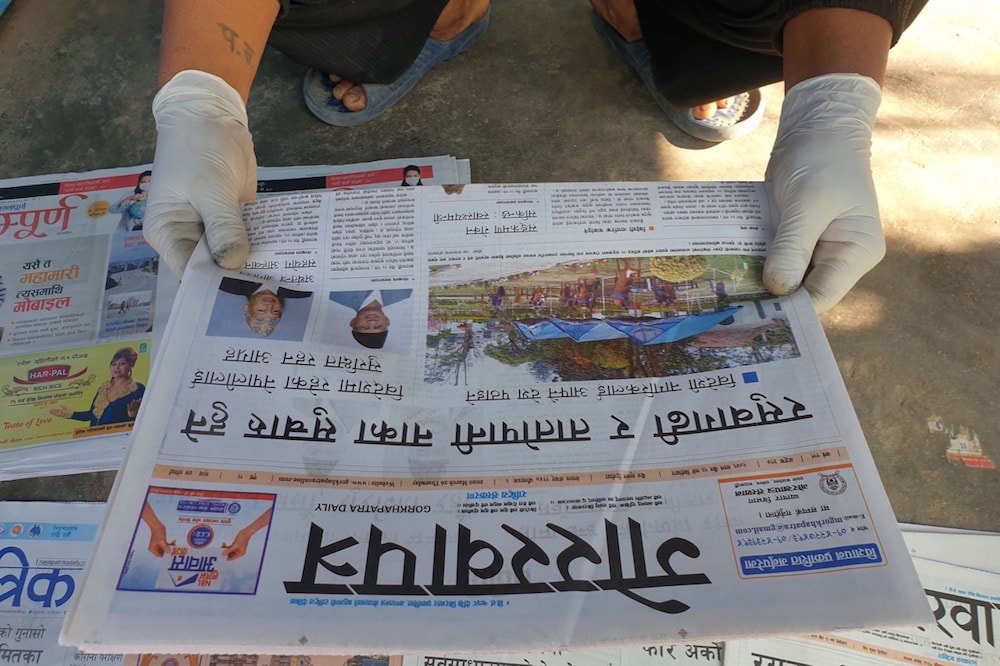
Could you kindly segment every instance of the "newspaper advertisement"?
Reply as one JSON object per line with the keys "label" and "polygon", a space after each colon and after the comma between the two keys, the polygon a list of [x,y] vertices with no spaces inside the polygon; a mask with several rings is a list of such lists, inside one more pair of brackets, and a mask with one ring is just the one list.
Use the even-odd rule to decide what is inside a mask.
{"label": "newspaper advertisement", "polygon": [[[177,289],[177,281],[142,237],[146,193],[153,177],[150,165],[85,173],[0,181],[0,414],[0,480],[38,475],[114,469],[120,464],[126,442],[149,379],[149,371]],[[407,186],[407,174],[416,185],[468,182],[468,167],[448,155],[342,166],[261,168],[258,188],[261,196],[297,190]],[[116,377],[114,364],[125,366]]]}
{"label": "newspaper advertisement", "polygon": [[309,193],[259,200],[244,209],[254,251],[243,271],[220,270],[200,251],[183,281],[150,394],[140,410],[138,436],[118,480],[94,561],[62,639],[88,649],[232,652],[235,646],[279,654],[502,652],[605,646],[712,642],[730,637],[908,624],[927,619],[926,602],[814,310],[804,293],[775,299],[760,284],[772,217],[766,189],[760,183],[603,183],[454,186]]}
{"label": "newspaper advertisement", "polygon": [[869,666],[889,666],[903,664],[922,666],[952,666],[959,664],[974,666],[989,666],[1000,664],[1000,571],[997,556],[1000,551],[1000,535],[962,532],[937,532],[932,529],[903,532],[911,552],[933,616],[930,622],[918,626],[864,631],[812,634],[807,636],[760,640],[741,640],[728,643],[725,664],[739,666],[839,666],[846,664]]}

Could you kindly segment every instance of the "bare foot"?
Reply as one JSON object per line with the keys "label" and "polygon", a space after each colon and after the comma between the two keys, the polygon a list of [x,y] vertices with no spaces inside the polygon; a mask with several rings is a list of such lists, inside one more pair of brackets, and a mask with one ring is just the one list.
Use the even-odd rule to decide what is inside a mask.
{"label": "bare foot", "polygon": [[[431,32],[430,37],[439,41],[448,41],[463,32],[470,26],[484,16],[488,10],[490,0],[449,0],[436,22]],[[336,84],[332,90],[333,97],[339,101],[350,111],[359,111],[364,109],[368,103],[365,91],[362,85],[344,80],[339,76],[334,74],[328,74],[330,81]]]}

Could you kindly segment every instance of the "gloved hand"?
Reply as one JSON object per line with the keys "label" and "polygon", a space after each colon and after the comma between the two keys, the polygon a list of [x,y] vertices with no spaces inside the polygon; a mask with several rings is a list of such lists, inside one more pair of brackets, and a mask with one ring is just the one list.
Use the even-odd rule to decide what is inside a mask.
{"label": "gloved hand", "polygon": [[873,79],[855,74],[827,74],[802,81],[788,90],[783,104],[776,139],[765,176],[771,182],[781,220],[764,266],[763,282],[771,292],[780,295],[790,293],[803,283],[819,313],[835,305],[886,253],[870,162],[870,148],[876,113],[881,100],[881,90]]}
{"label": "gloved hand", "polygon": [[187,70],[179,73],[163,86],[153,100],[152,108],[158,132],[149,197],[143,225],[144,237],[179,278],[199,240],[205,234],[213,258],[222,268],[239,268],[247,261],[249,245],[239,203],[254,198],[256,191],[256,161],[244,103],[240,95],[221,78],[201,71]]}

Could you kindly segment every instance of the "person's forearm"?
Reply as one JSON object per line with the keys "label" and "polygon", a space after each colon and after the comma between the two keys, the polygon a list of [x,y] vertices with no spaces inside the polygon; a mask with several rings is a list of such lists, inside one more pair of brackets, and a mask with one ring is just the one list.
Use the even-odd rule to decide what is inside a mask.
{"label": "person's forearm", "polygon": [[161,87],[177,73],[184,70],[200,70],[220,77],[236,90],[246,101],[273,23],[280,7],[276,0],[166,0],[165,5],[157,87]]}
{"label": "person's forearm", "polygon": [[160,521],[149,503],[147,501],[143,507],[141,514],[141,518],[147,525],[150,530],[154,532],[158,530],[165,532],[165,527],[161,521]]}
{"label": "person's forearm", "polygon": [[783,32],[784,78],[786,91],[799,82],[819,75],[838,73],[854,73],[872,78],[881,86],[884,78],[888,53],[892,38],[892,29],[888,21],[877,15],[858,10],[839,8],[818,8],[804,11],[786,22]]}

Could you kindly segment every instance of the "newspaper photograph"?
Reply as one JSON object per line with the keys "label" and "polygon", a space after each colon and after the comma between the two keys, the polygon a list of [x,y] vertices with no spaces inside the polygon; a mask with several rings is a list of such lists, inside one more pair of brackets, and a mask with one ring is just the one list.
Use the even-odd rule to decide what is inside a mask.
{"label": "newspaper photograph", "polygon": [[[253,250],[243,271],[223,271],[198,251],[182,283],[166,340],[138,415],[136,440],[118,480],[86,583],[64,628],[63,640],[86,650],[299,654],[500,653],[620,645],[712,643],[724,638],[912,624],[928,619],[927,605],[829,348],[807,294],[771,297],[760,281],[773,218],[767,192],[760,183],[613,183],[457,186],[304,193],[255,201],[244,208]],[[756,612],[764,598],[775,612]]]}
{"label": "newspaper photograph", "polygon": [[[148,165],[128,168],[0,181],[0,411],[3,415],[0,436],[0,480],[118,468],[124,450],[177,289],[178,280],[165,267],[161,270],[157,255],[142,236],[146,191],[154,175]],[[468,162],[442,156],[338,166],[260,168],[259,196],[309,189],[360,189],[372,187],[408,187],[407,173],[416,186],[468,182]],[[114,363],[124,363],[130,367],[115,375]]]}

